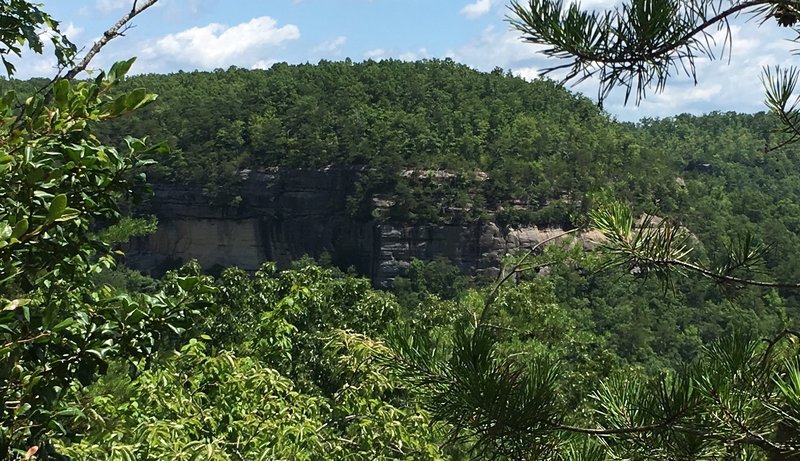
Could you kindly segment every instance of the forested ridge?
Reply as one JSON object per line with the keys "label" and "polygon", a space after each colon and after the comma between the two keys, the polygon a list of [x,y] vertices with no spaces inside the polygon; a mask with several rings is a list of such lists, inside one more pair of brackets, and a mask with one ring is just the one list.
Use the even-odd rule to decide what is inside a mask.
{"label": "forested ridge", "polygon": [[[268,71],[232,70],[132,77],[127,88],[145,86],[165,95],[156,104],[105,127],[104,136],[128,132],[170,142],[173,152],[147,173],[152,180],[202,182],[209,202],[234,207],[240,172],[245,169],[355,167],[364,170],[356,203],[369,204],[376,195],[396,202],[390,215],[375,217],[400,222],[440,222],[443,200],[453,207],[471,207],[474,213],[462,219],[493,219],[510,226],[529,223],[567,227],[587,222],[587,212],[611,200],[623,200],[638,213],[647,212],[679,221],[697,237],[696,257],[712,261],[746,231],[771,249],[751,274],[762,280],[785,282],[798,280],[800,158],[794,147],[768,152],[777,124],[768,114],[717,113],[701,116],[683,115],[633,124],[616,122],[587,99],[574,95],[548,79],[527,82],[503,72],[481,73],[450,61],[335,63],[293,66],[278,64]],[[698,359],[704,347],[731,335],[762,337],[793,326],[798,316],[794,291],[738,287],[734,293],[705,280],[676,278],[671,285],[621,269],[604,269],[595,254],[552,248],[535,261],[548,267],[548,276],[525,274],[517,283],[501,287],[492,319],[506,354],[542,357],[561,362],[568,386],[564,398],[576,411],[589,411],[588,391],[601,379],[624,375],[650,376]],[[395,284],[394,296],[373,291],[366,282],[332,269],[318,269],[307,260],[280,278],[321,277],[319,282],[292,282],[291,295],[264,283],[273,269],[256,276],[256,288],[233,270],[208,284],[258,297],[279,296],[267,304],[276,306],[291,333],[281,347],[279,331],[235,333],[233,342],[212,333],[232,327],[224,322],[208,330],[212,350],[240,350],[247,357],[258,357],[310,397],[322,398],[334,413],[320,415],[324,427],[338,412],[345,421],[375,418],[374,409],[358,417],[340,400],[353,381],[329,381],[343,372],[335,360],[352,360],[337,329],[379,338],[402,329],[456,335],[489,294],[444,261],[418,262]],[[406,391],[397,395],[390,382],[363,397],[390,407],[393,420],[410,430],[403,418],[425,418]],[[387,440],[363,449],[370,457],[402,441],[406,449],[385,456],[421,457],[407,439],[435,445],[444,439],[395,431],[385,427],[377,432]],[[225,299],[212,304],[226,306],[242,324],[253,324],[245,305],[255,309],[256,303]],[[387,305],[364,304],[355,297],[337,310],[343,294],[336,286],[359,287],[366,300],[378,295]],[[339,353],[314,366],[314,342],[322,338]],[[316,309],[317,302],[339,313],[324,323],[302,320]],[[272,342],[269,352],[253,352],[251,344]],[[378,316],[382,322],[368,326],[360,316]],[[352,423],[338,422],[341,431],[353,431]]]}
{"label": "forested ridge", "polygon": [[[436,221],[427,184],[413,181],[433,169],[459,175],[436,199],[477,208],[473,218],[480,218],[480,210],[507,209],[509,223],[546,220],[547,215],[526,216],[551,206],[554,215],[580,214],[590,208],[591,196],[601,193],[624,200],[641,210],[665,213],[688,212],[684,204],[693,205],[710,190],[721,187],[733,203],[732,213],[762,222],[779,200],[794,201],[795,148],[765,153],[779,125],[767,114],[716,113],[703,116],[680,115],[662,120],[644,120],[636,124],[616,122],[587,98],[576,96],[547,78],[528,82],[502,71],[480,72],[449,60],[410,62],[324,62],[314,65],[277,64],[265,71],[233,68],[225,71],[136,76],[126,82],[127,88],[145,87],[160,95],[158,103],[101,127],[100,135],[127,133],[169,143],[173,150],[149,173],[152,181],[203,182],[210,200],[228,204],[242,170],[273,167],[316,168],[351,166],[365,168],[362,199],[384,194],[397,201],[395,220]],[[486,173],[486,180],[475,179],[478,172]],[[726,219],[725,212],[708,217]],[[691,181],[685,188],[678,178]]]}
{"label": "forested ridge", "polygon": [[[800,147],[790,144],[779,149],[781,124],[770,114],[713,113],[620,124],[590,101],[545,78],[528,82],[500,70],[484,73],[449,60],[275,64],[269,71],[237,69],[129,77],[130,59],[88,79],[4,80],[0,113],[0,459],[214,460],[285,459],[419,460],[794,459],[800,432],[800,367],[797,363],[800,265]],[[445,260],[415,261],[390,290],[376,290],[368,280],[331,265],[330,258],[302,259],[283,271],[267,260],[255,275],[230,267],[213,276],[193,262],[154,280],[120,264],[119,243],[152,231],[157,222],[137,215],[148,181],[203,183],[205,199],[219,207],[240,207],[239,186],[244,170],[355,168],[362,173],[350,202],[353,215],[402,223],[443,223],[456,219],[442,210],[463,210],[457,219],[563,227],[564,235],[506,259],[496,280],[471,279]],[[6,13],[15,27],[0,30],[3,45],[38,47],[29,30],[46,23],[62,66],[74,65],[75,48],[59,34],[57,21],[23,0]],[[571,240],[578,230],[593,228],[605,237],[590,251]],[[373,198],[391,202],[387,214],[373,214]]]}
{"label": "forested ridge", "polygon": [[[605,187],[645,203],[673,188],[664,178],[666,160],[661,152],[648,151],[639,156],[638,140],[628,127],[613,122],[588,99],[570,94],[548,79],[528,82],[497,69],[492,73],[479,72],[449,60],[410,62],[388,61],[354,63],[350,61],[300,65],[277,64],[267,71],[239,69],[133,77],[128,88],[142,86],[162,95],[158,104],[108,127],[109,133],[130,133],[168,141],[174,149],[171,156],[161,160],[152,180],[201,181],[210,199],[222,204],[234,202],[241,170],[267,167],[312,168],[355,166],[366,170],[353,204],[353,212],[367,214],[371,196],[384,195],[396,202],[389,217],[404,221],[434,222],[442,218],[440,207],[468,209],[467,219],[480,219],[485,212],[505,208],[507,222],[538,221],[568,222],[570,213],[581,209],[586,193]],[[418,179],[425,174],[401,174],[409,170],[440,170],[459,175],[438,191]],[[512,204],[522,204],[529,212],[514,211]],[[476,180],[476,173],[487,173],[488,181]],[[609,171],[597,171],[598,164]]]}
{"label": "forested ridge", "polygon": [[[727,213],[705,213],[711,219],[732,220],[731,214],[761,223],[770,214],[786,216],[794,213],[770,213],[773,207],[794,202],[795,148],[765,153],[778,125],[768,114],[715,113],[703,116],[680,115],[660,120],[645,119],[635,124],[617,122],[585,97],[574,95],[549,79],[528,82],[501,70],[480,72],[450,60],[409,62],[387,60],[356,63],[349,61],[298,65],[276,64],[269,70],[237,69],[136,76],[123,83],[119,91],[141,87],[160,95],[158,103],[99,127],[99,135],[114,140],[124,133],[168,143],[172,150],[147,172],[151,181],[203,183],[209,202],[233,206],[242,170],[275,167],[310,169],[353,167],[365,169],[359,195],[354,197],[354,213],[374,196],[387,196],[397,203],[390,218],[402,221],[436,222],[440,204],[473,208],[472,220],[501,210],[501,221],[511,223],[566,224],[590,208],[592,197],[601,194],[625,200],[642,212],[685,213],[684,220],[697,215],[683,205],[696,208],[709,191],[717,190],[733,201]],[[434,192],[436,169],[456,176]],[[44,82],[34,80],[12,84],[23,95]]]}
{"label": "forested ridge", "polygon": [[[622,200],[637,211],[672,217],[690,228],[708,248],[698,249],[717,256],[724,241],[749,231],[763,243],[778,250],[768,253],[765,264],[774,278],[786,281],[800,279],[797,235],[800,197],[800,157],[795,146],[767,151],[777,137],[778,122],[768,114],[715,113],[701,116],[680,115],[660,120],[645,119],[635,124],[617,122],[585,97],[575,95],[547,78],[528,82],[500,70],[480,72],[449,60],[409,62],[390,61],[354,63],[349,61],[299,65],[276,64],[268,71],[238,69],[132,77],[123,88],[144,87],[162,95],[156,104],[102,127],[101,134],[113,139],[115,133],[128,133],[170,143],[172,151],[147,172],[151,181],[203,183],[209,202],[234,207],[242,170],[276,167],[307,169],[348,166],[364,170],[356,192],[351,199],[352,214],[404,223],[435,223],[454,218],[442,210],[469,210],[455,219],[496,221],[503,225],[569,226],[583,223],[594,202]],[[393,204],[387,213],[370,216],[374,197],[388,198]]]}

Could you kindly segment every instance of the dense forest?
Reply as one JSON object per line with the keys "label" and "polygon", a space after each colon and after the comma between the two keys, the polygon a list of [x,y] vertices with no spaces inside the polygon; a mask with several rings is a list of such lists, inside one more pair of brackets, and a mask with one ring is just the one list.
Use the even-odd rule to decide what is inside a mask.
{"label": "dense forest", "polygon": [[[716,113],[621,124],[590,101],[545,78],[528,82],[499,69],[485,74],[449,60],[276,64],[269,70],[240,69],[127,77],[134,60],[129,59],[88,80],[3,80],[0,106],[0,332],[0,459],[215,460],[284,459],[419,460],[792,459],[800,430],[800,366],[797,362],[800,312],[800,148],[795,144],[778,149],[780,122],[769,114]],[[445,260],[415,261],[390,290],[375,290],[371,281],[322,260],[301,259],[284,271],[268,260],[255,275],[230,267],[213,276],[193,262],[154,280],[120,264],[119,244],[153,230],[158,223],[138,215],[149,181],[202,183],[207,201],[220,207],[239,207],[241,172],[260,168],[320,169],[345,166],[361,172],[349,210],[368,219],[408,222],[491,220],[509,226],[532,224],[564,228],[559,240],[508,257],[496,281],[471,279]],[[47,22],[66,65],[75,50],[57,34],[57,24],[34,5],[19,1],[12,13],[16,30],[0,42],[26,44],[30,28]],[[590,252],[572,240],[577,229],[596,228],[605,237]],[[389,214],[371,215],[374,198],[392,200]],[[685,236],[685,246],[668,247],[667,234]],[[684,272],[666,270],[681,261]]]}
{"label": "dense forest", "polygon": [[[705,246],[696,250],[702,257],[720,255],[726,241],[749,232],[765,245],[781,250],[768,253],[764,264],[770,277],[780,281],[800,280],[797,209],[800,197],[800,159],[795,146],[768,151],[778,138],[778,121],[768,114],[715,113],[702,116],[681,115],[660,120],[643,120],[636,124],[618,123],[585,97],[574,95],[547,78],[528,82],[500,70],[479,72],[449,60],[410,62],[322,62],[317,65],[276,64],[268,71],[238,69],[132,77],[121,88],[145,87],[161,95],[157,103],[124,118],[103,125],[100,134],[111,140],[123,133],[167,142],[172,150],[147,171],[150,181],[179,181],[204,184],[209,203],[235,207],[242,170],[274,167],[315,169],[347,166],[363,171],[355,194],[351,197],[352,213],[381,220],[430,223],[459,220],[492,220],[507,226],[530,224],[566,227],[583,224],[592,205],[618,199],[636,211],[670,217],[687,226]],[[391,198],[389,212],[370,216],[375,197]]]}
{"label": "dense forest", "polygon": [[[467,210],[462,219],[479,219],[487,212],[505,209],[503,222],[569,222],[569,214],[586,210],[582,199],[591,191],[605,189],[638,204],[651,203],[677,189],[665,176],[674,170],[671,158],[663,152],[643,149],[641,136],[632,127],[613,122],[588,99],[570,94],[548,79],[528,82],[497,69],[490,73],[481,73],[450,60],[410,62],[392,61],[354,63],[349,61],[301,65],[276,64],[266,71],[233,68],[219,71],[137,76],[122,85],[122,90],[143,87],[159,95],[159,103],[102,126],[98,132],[113,141],[123,133],[167,142],[172,149],[149,174],[151,180],[202,182],[209,199],[220,204],[235,203],[241,170],[270,167],[313,168],[352,166],[366,169],[357,196],[353,197],[353,213],[368,212],[369,198],[376,195],[390,196],[395,203],[388,218],[406,221],[434,222],[443,219],[440,208]],[[424,173],[440,170],[453,174],[446,187],[433,191]],[[31,91],[44,82],[34,81],[17,91]]]}
{"label": "dense forest", "polygon": [[[143,167],[151,180],[197,182],[207,178],[207,199],[222,206],[238,206],[232,195],[242,169],[356,167],[364,171],[360,202],[378,196],[394,198],[403,208],[385,219],[437,222],[441,200],[466,201],[476,213],[463,219],[495,219],[508,225],[531,223],[566,227],[584,222],[593,206],[616,198],[635,209],[680,221],[697,236],[696,257],[703,260],[722,254],[726,244],[748,231],[771,249],[755,272],[762,281],[799,281],[800,157],[791,148],[765,153],[776,124],[765,114],[718,113],[621,124],[588,101],[547,80],[525,81],[502,72],[482,73],[449,61],[385,62],[278,65],[268,71],[241,70],[132,77],[116,91],[147,87],[165,95],[144,109],[101,126],[100,135],[112,141],[124,132],[169,141],[171,152],[157,156],[158,164]],[[446,429],[431,431],[431,417],[404,380],[369,362],[351,335],[384,339],[402,328],[449,337],[458,333],[490,296],[488,288],[460,273],[445,260],[415,262],[390,293],[375,291],[367,281],[320,262],[305,260],[283,273],[268,264],[252,278],[232,267],[215,280],[193,265],[155,281],[122,268],[102,271],[94,280],[130,296],[181,295],[189,282],[192,302],[207,305],[187,342],[159,342],[156,357],[129,366],[113,361],[98,383],[70,397],[82,414],[66,430],[76,440],[59,449],[73,455],[156,459],[189,449],[227,460],[235,454],[312,460],[336,450],[358,459],[471,457],[468,444],[445,445]],[[592,412],[590,392],[600,380],[624,374],[653,375],[698,359],[706,346],[733,334],[764,336],[796,324],[796,293],[774,289],[738,289],[734,295],[707,280],[678,278],[670,285],[620,269],[603,269],[602,256],[554,246],[535,258],[534,266],[547,265],[546,277],[531,272],[499,288],[491,321],[500,332],[501,350],[510,355],[528,354],[560,361],[565,382],[564,397],[578,414]],[[442,171],[461,179],[438,183],[407,171]],[[336,87],[359,91],[334,96]]]}

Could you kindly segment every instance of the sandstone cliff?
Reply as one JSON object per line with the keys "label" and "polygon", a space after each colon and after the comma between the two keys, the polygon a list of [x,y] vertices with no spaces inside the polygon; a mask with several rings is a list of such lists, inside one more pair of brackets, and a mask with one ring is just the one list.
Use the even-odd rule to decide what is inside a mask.
{"label": "sandstone cliff", "polygon": [[158,231],[153,235],[133,240],[126,249],[126,263],[142,271],[159,274],[190,259],[197,259],[204,268],[212,271],[221,267],[236,266],[253,272],[265,261],[275,261],[281,268],[303,255],[318,257],[326,252],[339,267],[353,266],[358,272],[371,277],[378,286],[389,286],[393,279],[404,271],[414,258],[430,260],[436,257],[445,257],[467,274],[495,273],[504,254],[528,247],[557,233],[558,229],[502,229],[492,222],[478,222],[462,225],[406,225],[355,220],[346,210],[347,196],[353,192],[358,171],[341,169],[303,170],[249,172],[242,186],[241,201],[236,207],[215,207],[208,204],[200,187],[169,184],[155,185],[150,211],[159,218]]}

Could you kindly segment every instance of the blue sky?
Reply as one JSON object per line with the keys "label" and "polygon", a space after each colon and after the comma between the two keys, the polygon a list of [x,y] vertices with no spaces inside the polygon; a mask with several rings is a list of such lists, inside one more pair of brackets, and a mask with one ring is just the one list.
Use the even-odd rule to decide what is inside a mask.
{"label": "blue sky", "polygon": [[[338,60],[348,57],[354,60],[393,58],[410,60],[449,57],[480,70],[502,67],[526,78],[534,78],[539,70],[551,63],[537,53],[534,46],[523,44],[504,20],[507,0],[160,0],[157,5],[136,18],[135,27],[111,43],[92,64],[94,68],[106,68],[114,61],[132,56],[139,57],[134,72],[142,73],[237,67],[267,68],[274,62],[316,62],[321,59]],[[634,120],[644,117],[662,117],[684,112],[701,113],[713,110],[751,112],[763,109],[762,92],[758,79],[763,65],[791,64],[794,57],[788,52],[798,46],[783,40],[782,31],[771,25],[759,28],[752,21],[735,24],[732,63],[699,61],[699,86],[683,78],[673,79],[662,94],[653,94],[640,106],[622,105],[619,91],[606,102],[606,109],[621,120]],[[96,38],[130,8],[133,0],[44,0],[45,9],[62,22],[62,27],[76,44],[87,49]],[[52,75],[53,59],[26,54],[18,64],[20,78]],[[596,85],[588,81],[572,89],[593,97],[596,93]],[[599,8],[611,6],[615,0],[583,0],[585,6]]]}

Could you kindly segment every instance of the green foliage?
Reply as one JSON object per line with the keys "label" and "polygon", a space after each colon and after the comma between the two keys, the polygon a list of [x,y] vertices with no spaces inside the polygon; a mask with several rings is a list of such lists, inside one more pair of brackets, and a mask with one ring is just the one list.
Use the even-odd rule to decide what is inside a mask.
{"label": "green foliage", "polygon": [[[491,218],[494,213],[505,213],[505,221],[557,224],[586,211],[586,194],[606,187],[620,194],[636,193],[651,204],[656,192],[672,192],[666,166],[670,157],[640,140],[631,128],[615,123],[585,98],[574,96],[547,79],[528,82],[498,70],[486,74],[446,59],[408,63],[399,61],[327,62],[300,65],[276,64],[267,71],[238,69],[134,77],[125,85],[146,87],[162,95],[156,105],[102,127],[102,133],[112,141],[124,133],[166,140],[175,153],[148,171],[156,180],[200,183],[212,204],[237,206],[242,193],[242,170],[345,167],[360,173],[350,196],[350,211],[359,217],[406,222],[462,223]],[[528,210],[549,209],[542,214],[514,213],[515,206]]]}
{"label": "green foliage", "polygon": [[[116,63],[108,73],[101,72],[93,81],[75,82],[57,79],[49,86],[19,103],[13,90],[0,97],[0,115],[2,119],[0,159],[0,348],[0,459],[13,459],[30,449],[43,459],[53,454],[52,438],[70,436],[66,422],[80,415],[80,409],[64,404],[63,397],[74,388],[88,385],[104,373],[114,356],[130,362],[150,356],[194,325],[198,309],[204,305],[203,288],[182,277],[170,297],[162,293],[151,295],[121,293],[112,288],[95,284],[91,277],[115,265],[108,243],[98,239],[89,231],[97,222],[116,223],[120,216],[116,201],[130,195],[135,185],[129,173],[148,164],[147,157],[159,150],[138,139],[126,138],[124,150],[102,144],[93,133],[94,123],[129,113],[153,101],[156,97],[140,89],[111,96],[134,60]],[[41,53],[41,37],[34,32],[40,25],[56,29],[57,23],[33,5],[19,0],[2,4],[2,15],[10,26],[3,29],[0,39],[6,46],[4,53],[19,54],[23,44]],[[74,53],[74,48],[55,30],[52,37],[62,64]]]}
{"label": "green foliage", "polygon": [[[48,37],[54,47],[54,52],[60,66],[69,64],[78,50],[59,29],[59,22],[42,10],[40,5],[21,0],[11,0],[1,3],[0,8],[0,18],[5,25],[0,32],[0,42],[2,46],[0,57],[9,76],[13,75],[15,71],[15,66],[7,60],[9,55],[20,57],[25,47],[41,55],[44,48],[43,39]],[[42,34],[42,28],[49,29],[49,34]]]}
{"label": "green foliage", "polygon": [[[608,317],[610,303],[597,304],[578,287],[595,276],[569,277],[556,267],[554,282],[571,291],[561,299],[581,307],[580,296],[588,296],[591,318],[624,358],[646,358],[664,332],[652,329],[654,313],[677,314],[667,306],[683,296],[719,307],[742,309],[718,325],[735,330],[711,340],[689,364],[653,373],[645,367],[618,369],[587,393],[592,399],[575,399],[566,384],[574,380],[553,363],[564,356],[559,350],[523,349],[524,361],[513,353],[521,315],[512,328],[492,323],[502,319],[502,285],[522,267],[519,262],[501,276],[470,324],[457,324],[454,335],[437,338],[418,333],[391,338],[393,347],[371,346],[373,354],[428,395],[428,406],[437,420],[451,424],[453,437],[469,442],[478,458],[497,459],[795,459],[798,436],[793,414],[798,353],[796,332],[788,329],[766,341],[756,339],[767,321],[791,322],[776,291],[740,290],[734,303],[712,299],[696,285],[680,283],[660,296],[637,292],[629,324]],[[590,214],[609,258],[601,267],[619,277],[615,287],[592,287],[611,296],[625,288],[627,280],[655,275],[662,283],[681,271],[699,274],[727,289],[749,287],[797,289],[797,283],[770,280],[787,275],[769,271],[770,265],[788,257],[785,253],[770,262],[767,242],[774,236],[751,232],[770,220],[769,229],[779,231],[785,217],[772,215],[769,196],[753,184],[775,184],[783,157],[769,158],[769,130],[777,127],[759,116],[737,120],[728,114],[714,114],[697,120],[708,127],[686,126],[687,116],[641,124],[647,136],[680,155],[675,161],[688,177],[674,180],[688,193],[666,208],[678,215],[672,219],[648,217],[638,223],[630,207],[603,203]],[[605,12],[584,12],[578,4],[565,8],[561,1],[530,1],[527,6],[513,1],[511,23],[524,34],[527,41],[546,45],[545,54],[570,60],[567,79],[600,76],[600,100],[616,85],[641,98],[650,84],[662,89],[672,70],[680,68],[694,76],[694,59],[699,53],[714,58],[709,43],[710,27],[726,28],[728,18],[743,10],[790,27],[798,18],[795,8],[773,1],[732,3],[696,0],[685,5],[670,1],[632,1]],[[798,73],[776,70],[777,77],[767,73],[768,103],[783,125],[777,137],[779,146],[787,146],[795,137],[796,104],[790,105]],[[683,329],[687,346],[698,347],[702,321]],[[615,324],[632,337],[631,348],[622,348],[609,333]],[[733,319],[750,309],[751,325]],[[548,299],[539,297],[533,307],[544,310]],[[699,224],[701,239],[685,230]],[[625,299],[616,298],[613,303],[627,308]],[[727,231],[732,228],[741,231],[738,238]],[[567,361],[567,370],[575,368],[574,359]],[[758,171],[769,163],[775,171]],[[761,143],[764,155],[752,148]],[[544,328],[559,330],[540,320]],[[510,306],[525,305],[516,299]]]}
{"label": "green foliage", "polygon": [[[733,459],[787,459],[798,439],[791,409],[798,351],[794,332],[787,331],[765,343],[744,335],[729,336],[710,344],[690,366],[663,373],[647,374],[628,369],[618,369],[599,384],[596,376],[582,390],[588,393],[576,402],[570,395],[574,378],[581,375],[580,365],[572,376],[567,372],[577,364],[555,350],[511,354],[503,343],[503,329],[488,322],[457,330],[449,345],[413,337],[393,337],[393,349],[372,345],[371,353],[426,395],[433,418],[451,425],[451,440],[462,440],[471,445],[473,455],[482,459],[571,459],[578,452],[595,459],[711,459],[722,457]],[[545,343],[551,346],[560,342],[551,338]],[[450,352],[443,355],[437,352],[441,348]]]}
{"label": "green foliage", "polygon": [[[101,426],[93,430],[81,445],[67,448],[64,453],[82,458],[154,460],[168,458],[179,459],[313,459],[326,449],[321,431],[320,412],[326,412],[324,402],[298,394],[290,382],[274,371],[263,368],[257,360],[235,357],[227,353],[217,356],[207,356],[202,343],[192,339],[181,351],[181,355],[139,376],[123,398],[115,395],[96,397],[94,402],[105,417],[96,422]],[[287,407],[295,410],[287,413]]]}
{"label": "green foliage", "polygon": [[[429,414],[417,406],[411,392],[398,393],[399,381],[370,362],[338,329],[348,328],[380,335],[394,319],[397,306],[389,295],[372,290],[367,281],[311,265],[278,273],[272,265],[267,265],[252,278],[235,269],[227,269],[216,282],[205,277],[201,282],[214,285],[212,308],[206,310],[206,322],[196,330],[208,332],[182,346],[180,353],[164,356],[132,378],[118,369],[95,385],[72,396],[85,417],[76,419],[73,430],[80,434],[80,443],[64,443],[61,450],[70,456],[106,459],[160,459],[164,457],[218,459],[320,459],[333,456],[351,459],[444,459],[438,444],[442,437],[440,431],[431,429]],[[181,285],[187,275],[196,273],[198,267],[191,265],[167,276],[164,283]]]}
{"label": "green foliage", "polygon": [[146,218],[136,218],[125,216],[119,220],[119,222],[100,231],[98,237],[100,241],[110,244],[118,244],[127,242],[132,238],[145,236],[155,232],[159,223],[155,216],[150,216]]}
{"label": "green foliage", "polygon": [[439,258],[426,262],[415,258],[403,275],[395,278],[392,288],[394,293],[398,298],[402,306],[415,307],[420,304],[427,295],[433,295],[446,300],[458,298],[464,293],[468,284],[468,280],[455,265],[445,258]]}
{"label": "green foliage", "polygon": [[[717,114],[618,125],[584,98],[574,97],[548,80],[525,82],[502,72],[480,73],[450,61],[278,64],[268,71],[229,70],[124,78],[134,61],[128,59],[91,81],[56,80],[38,92],[34,82],[3,82],[32,97],[20,103],[12,92],[0,99],[0,176],[0,459],[18,459],[32,449],[40,459],[359,459],[786,459],[800,442],[800,370],[796,332],[789,329],[765,342],[754,339],[797,322],[786,280],[800,274],[796,261],[800,191],[795,157],[779,151],[763,156],[757,149],[791,140],[793,72],[772,76],[771,109],[784,116],[784,131],[762,116]],[[491,218],[504,224],[575,225],[592,218],[605,250],[587,254],[575,243],[532,249],[488,288],[474,288],[447,260],[415,261],[394,286],[397,296],[373,289],[368,280],[303,261],[282,272],[269,262],[253,275],[229,267],[214,279],[193,262],[157,281],[114,266],[112,245],[154,230],[155,219],[121,218],[119,203],[141,189],[137,174],[145,170],[163,179],[204,181],[206,194],[217,203],[238,207],[244,168],[323,168],[333,165],[361,172],[349,201],[351,211],[366,218],[457,224]],[[573,41],[623,53],[633,39],[670,40],[659,19],[676,7],[669,2],[625,6],[605,19],[551,2],[514,25],[601,31],[619,24],[619,41],[596,34]],[[28,26],[57,24],[26,1],[1,6],[18,29],[0,32],[7,53],[20,54],[8,40],[40,49]],[[611,62],[600,94],[615,84],[639,88],[625,62]],[[156,167],[147,159],[162,149],[119,133],[164,138],[177,154]],[[659,82],[672,55],[657,55],[643,75]],[[677,268],[703,275],[731,292],[691,279],[669,277]],[[70,45],[57,32],[53,35],[63,63],[71,56]],[[667,218],[635,219],[642,211],[655,211]],[[141,86],[163,93],[159,105]],[[612,204],[609,197],[620,197],[633,207]],[[672,291],[647,275],[672,282]]]}
{"label": "green foliage", "polygon": [[252,277],[237,269],[226,269],[215,283],[214,308],[208,314],[205,327],[213,345],[255,355],[298,382],[326,389],[337,384],[329,381],[332,373],[322,353],[327,336],[337,329],[349,329],[367,334],[378,335],[397,319],[399,308],[390,295],[372,289],[369,280],[345,275],[333,269],[325,269],[315,265],[309,265],[293,270],[277,272],[273,263],[268,263]]}

